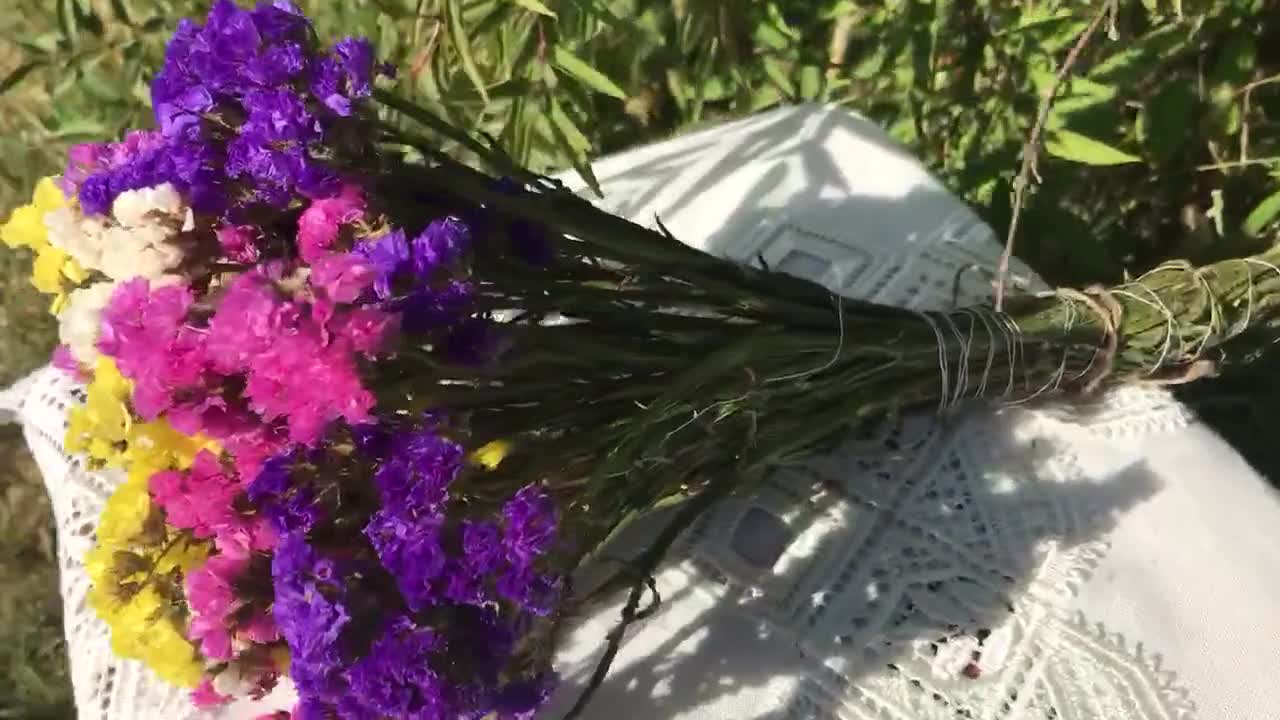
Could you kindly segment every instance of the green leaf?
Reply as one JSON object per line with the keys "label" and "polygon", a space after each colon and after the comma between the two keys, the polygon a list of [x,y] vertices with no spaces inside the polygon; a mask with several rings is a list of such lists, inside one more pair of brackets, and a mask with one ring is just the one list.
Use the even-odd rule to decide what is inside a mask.
{"label": "green leaf", "polygon": [[457,51],[463,65],[463,70],[470,80],[483,100],[488,104],[489,98],[485,83],[474,60],[466,30],[463,26],[461,0],[447,0],[447,13],[450,39]]}
{"label": "green leaf", "polygon": [[777,105],[783,100],[782,95],[778,88],[770,84],[766,84],[761,86],[753,93],[749,110],[754,112]]}
{"label": "green leaf", "polygon": [[1064,129],[1052,132],[1046,142],[1045,147],[1050,154],[1060,158],[1088,165],[1099,166],[1117,165],[1140,162],[1141,158],[1124,152],[1109,145],[1076,132]]}
{"label": "green leaf", "polygon": [[801,100],[812,101],[817,100],[821,94],[823,89],[822,76],[821,70],[815,65],[803,65],[800,70],[800,79],[799,96]]}
{"label": "green leaf", "polygon": [[62,124],[50,133],[50,138],[61,140],[84,139],[100,137],[108,133],[108,129],[104,124],[93,120],[75,120]]}
{"label": "green leaf", "polygon": [[[1058,94],[1052,106],[1052,113],[1061,116],[1065,116],[1080,112],[1114,100],[1117,94],[1117,88],[1112,85],[1099,83],[1080,76],[1066,79],[1058,89]],[[1050,90],[1056,80],[1055,73],[1045,68],[1030,70],[1029,76],[1038,94],[1042,96]]]}
{"label": "green leaf", "polygon": [[1158,71],[1167,63],[1175,61],[1188,44],[1189,33],[1177,24],[1167,24],[1139,38],[1121,50],[1095,65],[1089,72],[1089,77],[1096,80],[1110,82],[1122,87],[1134,85],[1140,79]]}
{"label": "green leaf", "polygon": [[557,18],[557,14],[539,0],[511,0],[517,5],[527,10],[553,18]]}
{"label": "green leaf", "polygon": [[557,45],[553,52],[553,62],[557,67],[575,78],[592,89],[619,99],[625,100],[627,95],[617,84],[605,75],[571,53],[562,46]]}
{"label": "green leaf", "polygon": [[758,42],[776,51],[786,51],[790,44],[788,37],[785,34],[775,27],[766,23],[761,23],[755,30],[755,35]]}
{"label": "green leaf", "polygon": [[1037,5],[1023,12],[1018,22],[1011,27],[997,31],[992,37],[1000,37],[1040,28],[1046,25],[1055,25],[1075,20],[1075,15],[1070,9],[1062,9],[1051,11],[1047,9],[1042,5]]}
{"label": "green leaf", "polygon": [[36,69],[45,64],[43,60],[37,60],[24,63],[13,70],[0,80],[0,95],[4,94],[21,82],[26,76]]}
{"label": "green leaf", "polygon": [[1258,237],[1262,232],[1280,213],[1280,191],[1277,191],[1260,202],[1246,218],[1242,226],[1243,232],[1250,237]]}
{"label": "green leaf", "polygon": [[597,196],[603,196],[598,181],[590,165],[588,153],[591,147],[591,143],[567,114],[553,96],[550,100],[550,110],[549,117],[556,142],[569,157],[574,168]]}
{"label": "green leaf", "polygon": [[564,136],[575,155],[586,155],[591,149],[590,141],[565,112],[560,104],[555,98],[551,96],[550,103],[550,112],[549,116],[553,124]]}
{"label": "green leaf", "polygon": [[734,91],[733,80],[731,79],[727,80],[717,76],[709,76],[703,83],[701,89],[701,96],[706,101],[713,102],[723,100],[732,96]]}
{"label": "green leaf", "polygon": [[796,88],[785,70],[782,66],[782,62],[775,58],[771,57],[767,57],[764,61],[764,66],[765,72],[768,77],[778,89],[788,97],[794,100],[797,96]]}

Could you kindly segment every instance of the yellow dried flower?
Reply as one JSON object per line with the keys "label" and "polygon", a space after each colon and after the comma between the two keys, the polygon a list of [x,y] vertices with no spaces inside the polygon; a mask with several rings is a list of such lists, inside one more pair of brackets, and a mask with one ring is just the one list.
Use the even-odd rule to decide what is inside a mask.
{"label": "yellow dried flower", "polygon": [[42,293],[56,295],[65,293],[64,283],[66,279],[63,273],[63,267],[71,258],[63,251],[50,245],[45,245],[37,249],[33,264],[31,281],[33,286]]}
{"label": "yellow dried flower", "polygon": [[101,516],[97,532],[98,543],[102,546],[127,546],[143,533],[146,521],[151,512],[151,503],[145,483],[127,481],[118,487],[108,499]]}
{"label": "yellow dried flower", "polygon": [[0,239],[10,247],[27,247],[36,251],[48,246],[47,230],[43,222],[43,211],[33,204],[17,207],[5,223],[0,228]]}
{"label": "yellow dried flower", "polygon": [[511,442],[503,440],[496,440],[486,444],[471,454],[471,462],[488,470],[495,469],[510,452],[513,447]]}

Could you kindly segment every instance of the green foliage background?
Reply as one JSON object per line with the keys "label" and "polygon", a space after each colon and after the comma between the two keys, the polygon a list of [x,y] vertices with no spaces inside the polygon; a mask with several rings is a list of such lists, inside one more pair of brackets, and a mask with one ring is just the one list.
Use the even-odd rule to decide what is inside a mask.
{"label": "green foliage background", "polygon": [[[519,161],[539,171],[588,166],[591,157],[785,103],[816,101],[839,104],[878,120],[1003,234],[1009,220],[1011,190],[1029,128],[1058,67],[1101,3],[1065,0],[1012,3],[995,0],[312,0],[300,2],[325,37],[365,33],[400,69],[400,89],[463,127],[492,135]],[[1071,80],[1063,86],[1045,128],[1046,145],[1018,235],[1017,252],[1051,282],[1076,285],[1116,280],[1176,255],[1200,263],[1257,250],[1273,241],[1280,198],[1280,3],[1273,0],[1126,0],[1084,51]],[[0,216],[25,199],[37,178],[57,171],[68,143],[118,136],[125,128],[148,125],[147,82],[177,17],[202,14],[209,3],[192,0],[0,0]],[[60,654],[47,524],[25,522],[38,500],[29,471],[14,461],[0,493],[0,718],[66,714],[66,682]],[[26,285],[24,257],[0,252],[0,380],[41,362],[52,338],[42,303]],[[1185,396],[1261,466],[1280,465],[1258,428],[1279,399],[1255,376],[1195,385]],[[17,593],[49,602],[5,602]]]}

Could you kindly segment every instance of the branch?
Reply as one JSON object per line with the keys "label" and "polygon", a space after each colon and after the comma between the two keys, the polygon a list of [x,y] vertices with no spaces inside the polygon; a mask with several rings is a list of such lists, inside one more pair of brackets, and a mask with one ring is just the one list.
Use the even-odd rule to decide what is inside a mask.
{"label": "branch", "polygon": [[1090,23],[1080,35],[1062,63],[1050,88],[1043,95],[1036,120],[1024,145],[1020,170],[1014,182],[1014,201],[1005,246],[999,261],[995,289],[995,310],[1000,311],[1003,307],[1006,280],[1022,209],[1025,203],[1025,193],[1033,174],[1037,174],[1036,168],[1043,131],[1056,96],[1085,48],[1106,17],[1116,12],[1118,0],[1107,0],[1098,11]]}

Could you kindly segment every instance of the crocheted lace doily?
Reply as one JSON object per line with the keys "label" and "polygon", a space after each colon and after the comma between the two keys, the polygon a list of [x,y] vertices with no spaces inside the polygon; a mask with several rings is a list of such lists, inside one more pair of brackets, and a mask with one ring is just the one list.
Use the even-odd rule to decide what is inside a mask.
{"label": "crocheted lace doily", "polygon": [[[1185,425],[1188,414],[1164,392],[1126,388],[1088,407],[995,410],[978,404],[940,421],[918,417],[850,440],[835,452],[777,471],[756,495],[726,499],[685,535],[657,580],[664,600],[661,610],[632,632],[587,718],[871,719],[1142,720],[1189,717],[1193,706],[1169,675],[1135,645],[1095,626],[1074,604],[1075,592],[1108,551],[1107,532],[1116,512],[1140,500],[1101,482],[1134,462],[1131,439]],[[678,236],[715,252],[813,278],[843,294],[923,309],[950,308],[957,290],[960,303],[981,300],[991,287],[977,267],[994,267],[999,249],[990,231],[864,120],[842,113],[811,108],[768,115],[604,160],[597,169],[611,208],[645,222],[655,211]],[[112,657],[106,628],[86,606],[87,579],[80,560],[91,545],[97,517],[118,476],[88,471],[62,448],[65,408],[80,399],[74,383],[47,367],[5,392],[0,401],[21,424],[45,478],[57,520],[66,627],[77,706],[83,720],[198,718],[183,693],[158,681],[137,663]],[[617,617],[616,605],[586,619],[568,639],[559,659],[567,687],[557,702],[562,708],[593,665],[602,639]],[[1035,277],[1019,264],[1014,274],[1034,287]],[[222,715],[250,717],[243,708]]]}

